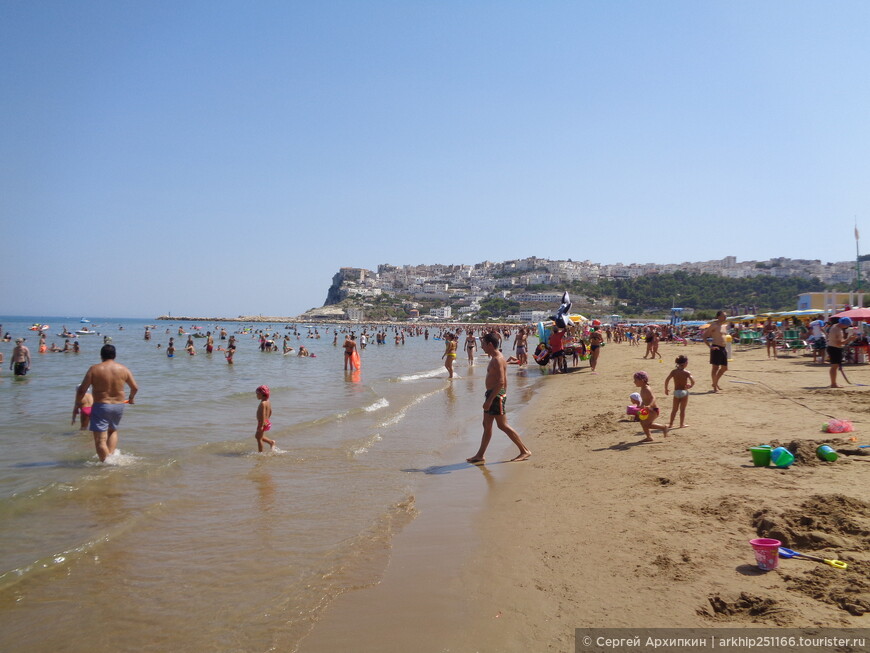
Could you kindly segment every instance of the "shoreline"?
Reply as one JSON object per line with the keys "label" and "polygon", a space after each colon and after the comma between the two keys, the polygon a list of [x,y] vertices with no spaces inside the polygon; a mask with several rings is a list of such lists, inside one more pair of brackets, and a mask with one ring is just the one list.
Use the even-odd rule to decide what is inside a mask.
{"label": "shoreline", "polygon": [[[469,513],[467,521],[431,523],[428,532],[472,525],[461,550],[424,545],[427,529],[411,524],[395,538],[393,558],[380,586],[350,594],[329,608],[315,631],[331,624],[332,642],[353,643],[356,650],[402,650],[409,640],[398,624],[407,622],[420,650],[573,651],[575,627],[831,627],[870,627],[870,503],[864,497],[870,474],[870,457],[858,455],[858,444],[869,442],[870,387],[824,388],[828,366],[813,365],[808,356],[766,360],[764,348],[736,348],[720,394],[711,394],[706,347],[662,344],[663,363],[642,359],[643,348],[608,344],[594,377],[587,368],[543,379],[521,420],[523,437],[534,453],[525,465],[487,465],[491,472],[482,506]],[[670,416],[671,398],[664,396],[663,384],[677,354],[687,354],[696,383],[688,406],[687,427],[649,444],[639,444],[641,429],[624,415],[633,371],[647,370],[664,419]],[[774,572],[759,572],[747,540],[762,536],[780,537],[784,546],[849,562],[848,571],[806,561],[783,560]],[[793,443],[799,460],[789,469],[753,467],[748,446]],[[854,421],[854,434],[827,435],[819,427],[829,416]],[[830,464],[814,458],[815,446],[824,442],[851,453]],[[870,367],[852,365],[847,372],[854,382],[870,381]],[[314,635],[300,650],[318,650]],[[504,450],[494,438],[494,453]]]}
{"label": "shoreline", "polygon": [[[375,587],[344,593],[333,601],[295,650],[304,653],[325,653],[337,650],[382,651],[474,650],[477,645],[455,648],[454,637],[474,632],[473,609],[466,596],[464,586],[464,569],[476,552],[486,546],[485,535],[475,525],[490,503],[489,494],[501,487],[512,485],[527,463],[510,463],[517,449],[497,428],[487,453],[488,465],[470,465],[464,460],[475,452],[480,442],[481,425],[474,421],[459,441],[447,448],[443,457],[454,462],[429,468],[416,494],[417,517],[395,535],[389,546],[389,563]],[[509,414],[510,421],[534,452],[534,440],[530,441],[532,408],[540,400],[544,379],[539,379],[529,402]],[[539,375],[535,365],[527,373]]]}
{"label": "shoreline", "polygon": [[443,327],[514,327],[526,325],[525,323],[515,322],[464,322],[424,321],[408,322],[367,320],[363,321],[311,319],[304,319],[298,316],[294,317],[268,316],[239,316],[234,318],[224,317],[212,317],[158,316],[153,320],[176,322],[233,322],[299,324],[307,324],[337,326],[353,326],[357,327],[370,326],[394,326],[399,327],[420,326]]}

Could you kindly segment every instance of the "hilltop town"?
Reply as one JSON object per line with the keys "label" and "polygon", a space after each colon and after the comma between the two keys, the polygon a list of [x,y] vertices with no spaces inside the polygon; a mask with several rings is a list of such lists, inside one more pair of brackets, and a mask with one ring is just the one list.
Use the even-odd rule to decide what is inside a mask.
{"label": "hilltop town", "polygon": [[[348,319],[352,320],[426,318],[442,320],[455,319],[472,319],[491,312],[493,302],[509,301],[516,312],[501,317],[521,322],[535,322],[550,314],[559,303],[563,287],[581,282],[593,286],[605,280],[628,280],[675,273],[708,274],[729,279],[743,279],[759,277],[815,279],[827,286],[853,283],[857,276],[855,262],[823,263],[819,260],[776,258],[765,261],[737,261],[736,257],[729,256],[719,260],[670,264],[601,264],[588,261],[556,260],[535,257],[499,262],[486,261],[474,264],[395,265],[381,264],[376,271],[359,268],[341,268],[333,278],[324,306],[300,316],[306,319]],[[580,296],[575,298],[575,305],[591,310],[612,301]]]}

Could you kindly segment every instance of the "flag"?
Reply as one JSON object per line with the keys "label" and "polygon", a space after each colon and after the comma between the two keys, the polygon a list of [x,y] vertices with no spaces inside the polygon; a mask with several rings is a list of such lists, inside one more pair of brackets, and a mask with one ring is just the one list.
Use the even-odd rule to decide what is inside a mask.
{"label": "flag", "polygon": [[856,224],[854,231],[855,233],[855,238],[857,242],[859,239],[859,232]]}

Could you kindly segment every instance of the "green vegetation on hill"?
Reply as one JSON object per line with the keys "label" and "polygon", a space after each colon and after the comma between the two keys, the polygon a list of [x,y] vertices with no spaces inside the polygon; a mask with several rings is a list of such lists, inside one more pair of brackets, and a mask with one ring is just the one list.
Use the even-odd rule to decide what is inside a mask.
{"label": "green vegetation on hill", "polygon": [[519,312],[521,308],[521,304],[519,302],[499,297],[493,297],[481,302],[481,307],[477,314],[478,318],[483,319],[500,318],[510,314],[515,314]]}
{"label": "green vegetation on hill", "polygon": [[[766,275],[739,279],[731,279],[712,274],[679,271],[671,274],[646,275],[629,279],[603,279],[596,283],[578,281],[559,285],[535,285],[522,288],[514,286],[512,292],[560,292],[567,288],[574,299],[574,310],[582,313],[605,314],[612,312],[628,317],[663,317],[672,306],[694,308],[694,318],[707,319],[714,315],[716,310],[733,308],[739,312],[756,310],[760,312],[795,309],[799,293],[829,290],[848,290],[847,285],[826,287],[818,278],[775,277]],[[427,315],[430,309],[446,305],[444,301],[397,294],[381,296],[367,300],[364,305],[366,317],[372,320],[405,320],[409,314],[408,306],[417,306],[420,315]],[[477,320],[500,320],[523,309],[550,310],[555,313],[557,306],[537,303],[520,303],[510,298],[491,297],[481,302],[481,309],[471,317]],[[351,299],[340,302],[342,307],[359,306],[358,302]],[[583,298],[595,299],[595,307],[586,305]],[[455,318],[461,304],[454,304]]]}
{"label": "green vegetation on hill", "polygon": [[[827,288],[819,279],[783,278],[765,276],[737,279],[732,279],[710,274],[680,272],[645,276],[629,279],[605,279],[596,284],[585,282],[574,282],[566,286],[570,291],[596,299],[612,300],[614,304],[625,304],[619,312],[632,315],[650,311],[660,312],[674,306],[680,306],[712,310],[735,306],[755,305],[759,311],[787,310],[796,308],[797,297],[800,293],[822,291]],[[552,286],[533,286],[529,291],[553,291]]]}

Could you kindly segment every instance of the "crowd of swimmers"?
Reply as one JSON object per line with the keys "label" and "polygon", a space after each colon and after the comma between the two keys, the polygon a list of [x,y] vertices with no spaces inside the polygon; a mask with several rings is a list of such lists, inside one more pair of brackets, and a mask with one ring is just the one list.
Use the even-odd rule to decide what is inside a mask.
{"label": "crowd of swimmers", "polygon": [[[504,409],[507,381],[504,371],[507,365],[527,366],[529,361],[529,337],[534,332],[530,326],[433,326],[411,325],[375,326],[323,326],[325,335],[333,331],[333,346],[337,347],[343,334],[345,369],[359,369],[359,359],[354,357],[373,337],[376,345],[386,345],[390,339],[399,347],[410,337],[444,341],[443,362],[449,378],[454,378],[454,367],[460,343],[471,367],[479,350],[489,356],[483,439],[479,452],[467,461],[480,464],[495,423],[521,450],[516,460],[525,460],[532,454],[507,424]],[[587,359],[594,375],[602,348],[609,343],[627,343],[631,346],[647,345],[642,359],[662,360],[659,345],[662,341],[686,345],[691,338],[709,346],[713,393],[722,391],[719,382],[728,365],[727,341],[738,341],[749,326],[729,323],[723,310],[718,312],[715,320],[699,331],[667,325],[603,325],[587,322],[581,325],[566,320],[564,327],[552,325],[548,340],[539,342],[532,355],[534,363],[555,374],[568,372],[569,358],[574,366]],[[830,387],[838,389],[837,379],[848,345],[870,346],[865,335],[846,317],[824,320],[820,318],[803,325],[799,322],[777,325],[769,318],[760,331],[769,358],[776,358],[777,344],[782,342],[785,331],[798,330],[798,337],[813,350],[813,362],[829,362]],[[696,380],[687,369],[688,357],[680,354],[664,383],[665,396],[670,395],[670,386],[673,382],[673,400],[669,422],[659,421],[660,410],[647,373],[641,370],[632,375],[636,391],[630,395],[630,410],[642,427],[645,441],[652,441],[652,431],[661,431],[665,437],[679,416],[679,428],[687,428],[686,413],[690,391]],[[224,326],[201,334],[202,327],[192,327],[196,333],[187,333],[179,326],[177,335],[187,335],[184,349],[190,357],[198,354],[194,338],[206,339],[203,347],[207,353],[222,352],[228,364],[233,364],[238,335],[256,339],[261,353],[280,352],[304,357],[313,356],[303,344],[292,347],[291,338],[321,339],[320,327],[307,327],[307,333],[300,332],[298,325],[287,325],[284,330],[245,328],[230,335]],[[264,444],[276,444],[265,435],[271,428],[270,390],[266,385],[256,389],[258,400],[256,439],[261,452]],[[88,392],[88,376],[78,390],[72,421],[79,417],[83,429],[89,426],[94,399]],[[17,377],[28,373],[32,360],[23,338],[17,338],[9,366]],[[96,375],[103,367],[132,380],[128,370],[115,363],[111,338],[104,335],[103,363],[88,372]],[[40,331],[38,352],[81,352],[77,338],[65,338],[64,347],[46,346],[46,334]],[[103,439],[96,444],[101,460],[113,450],[118,438],[103,431]],[[169,358],[176,356],[175,336],[170,336],[164,351]],[[151,341],[154,326],[145,327],[144,340]],[[508,358],[501,352],[510,345]],[[3,341],[12,340],[6,331]]]}

